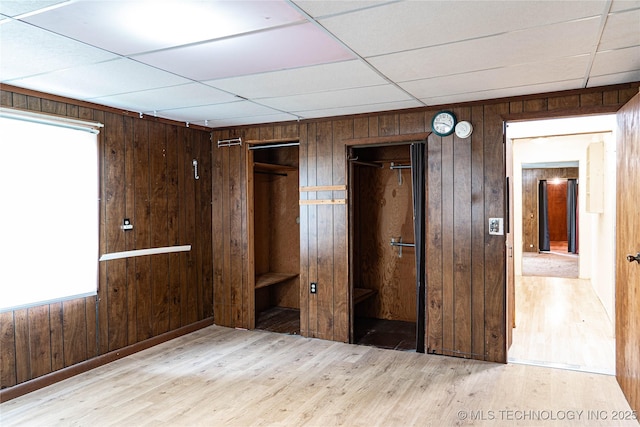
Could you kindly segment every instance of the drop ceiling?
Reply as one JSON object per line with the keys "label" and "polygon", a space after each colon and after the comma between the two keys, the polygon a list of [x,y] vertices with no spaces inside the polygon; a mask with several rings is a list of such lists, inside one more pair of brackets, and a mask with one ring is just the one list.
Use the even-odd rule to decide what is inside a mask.
{"label": "drop ceiling", "polygon": [[403,109],[640,81],[640,1],[611,0],[477,1],[325,1],[249,0],[237,1],[152,0],[70,1],[5,1],[0,2],[0,82],[12,85],[140,113],[214,128]]}

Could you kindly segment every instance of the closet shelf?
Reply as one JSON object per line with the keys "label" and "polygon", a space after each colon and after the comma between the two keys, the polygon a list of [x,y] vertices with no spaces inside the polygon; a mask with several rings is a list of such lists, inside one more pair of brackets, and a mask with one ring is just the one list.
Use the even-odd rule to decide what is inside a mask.
{"label": "closet shelf", "polygon": [[296,167],[276,164],[264,163],[254,162],[254,170],[262,172],[279,172],[296,171],[299,169]]}
{"label": "closet shelf", "polygon": [[355,305],[368,299],[374,296],[377,292],[378,291],[372,289],[358,288],[354,288],[353,291],[353,304]]}
{"label": "closet shelf", "polygon": [[255,282],[255,289],[266,287],[280,283],[290,279],[296,278],[300,274],[294,273],[285,273],[269,272],[262,274],[256,275]]}

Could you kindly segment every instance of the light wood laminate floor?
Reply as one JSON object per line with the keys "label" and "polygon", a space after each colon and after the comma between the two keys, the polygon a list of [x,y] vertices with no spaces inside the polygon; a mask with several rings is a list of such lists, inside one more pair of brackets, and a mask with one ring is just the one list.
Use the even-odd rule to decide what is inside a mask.
{"label": "light wood laminate floor", "polygon": [[611,422],[617,413],[631,417],[630,409],[614,377],[602,375],[515,364],[507,365],[367,347],[254,330],[247,331],[211,326],[5,403],[0,405],[0,425],[5,426],[55,425],[60,426],[275,426],[439,426],[458,425],[515,426],[555,425],[570,426],[638,425],[635,421]]}
{"label": "light wood laminate floor", "polygon": [[509,360],[513,362],[538,364],[615,375],[615,338],[612,324],[605,310],[593,289],[589,280],[560,278],[517,276],[515,284],[516,294],[516,327],[513,331],[513,343],[509,351]]}

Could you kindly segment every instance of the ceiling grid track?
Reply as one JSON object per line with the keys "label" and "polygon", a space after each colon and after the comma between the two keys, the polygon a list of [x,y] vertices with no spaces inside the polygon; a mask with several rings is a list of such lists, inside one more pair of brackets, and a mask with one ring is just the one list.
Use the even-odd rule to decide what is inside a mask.
{"label": "ceiling grid track", "polygon": [[607,20],[612,6],[613,0],[607,0],[604,10],[601,16],[600,24],[595,42],[590,53],[589,63],[588,63],[583,81],[582,88],[586,88],[588,84],[592,69],[598,49],[600,45],[604,31]]}

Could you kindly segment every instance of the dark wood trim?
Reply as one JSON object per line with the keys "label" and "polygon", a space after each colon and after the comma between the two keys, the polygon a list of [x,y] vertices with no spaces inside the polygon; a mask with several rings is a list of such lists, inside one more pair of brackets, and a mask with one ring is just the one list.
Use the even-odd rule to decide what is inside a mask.
{"label": "dark wood trim", "polygon": [[[0,83],[0,90],[4,90],[10,92],[68,104],[73,104],[73,106],[90,108],[96,110],[113,113],[127,117],[139,118],[140,112],[136,112],[103,105],[52,94],[37,91]],[[143,114],[143,117],[139,119],[170,125],[185,127],[198,130],[210,131],[211,128],[200,125],[192,124],[186,125],[186,122],[182,122],[158,117],[149,116]],[[28,109],[24,111],[32,111],[34,110]]]}
{"label": "dark wood trim", "polygon": [[5,402],[77,375],[125,357],[181,336],[209,326],[213,325],[213,317],[211,317],[168,332],[122,348],[65,368],[47,374],[0,391],[0,403]]}
{"label": "dark wood trim", "polygon": [[501,117],[506,121],[519,121],[562,118],[566,118],[570,117],[594,115],[613,114],[617,112],[625,103],[616,103],[618,104],[592,106],[588,107],[582,107],[567,109],[547,110],[505,114]]}
{"label": "dark wood trim", "polygon": [[431,132],[420,132],[422,133],[409,134],[405,134],[389,136],[359,138],[347,139],[343,141],[346,146],[369,145],[371,146],[376,145],[384,145],[405,143],[417,141],[426,141]]}
{"label": "dark wood trim", "polygon": [[299,142],[300,139],[296,137],[297,138],[282,138],[272,139],[256,140],[254,139],[250,140],[246,140],[245,143],[249,145],[267,145],[271,144],[290,143],[294,143]]}

